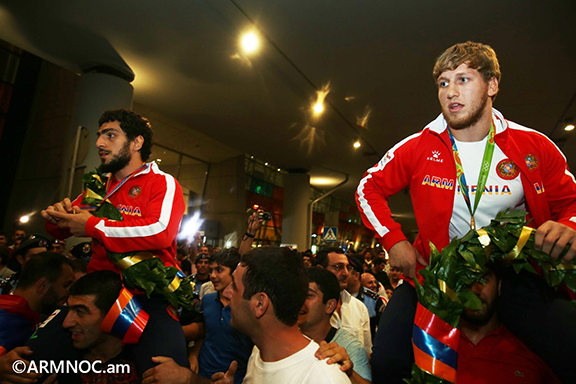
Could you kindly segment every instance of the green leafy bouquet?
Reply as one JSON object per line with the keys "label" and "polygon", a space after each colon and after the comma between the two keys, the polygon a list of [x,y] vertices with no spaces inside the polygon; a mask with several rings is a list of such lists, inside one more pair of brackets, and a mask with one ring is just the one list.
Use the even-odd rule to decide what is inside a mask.
{"label": "green leafy bouquet", "polygon": [[[470,290],[473,285],[481,281],[488,270],[486,266],[488,261],[505,263],[518,273],[523,270],[536,274],[535,265],[540,267],[543,277],[549,286],[556,288],[563,284],[576,293],[576,270],[574,261],[564,265],[561,261],[571,244],[566,246],[559,258],[555,260],[545,253],[534,248],[535,229],[526,226],[526,211],[505,211],[499,212],[487,227],[477,230],[471,230],[462,239],[454,239],[440,253],[431,242],[430,264],[414,279],[419,304],[453,327],[458,327],[461,314],[465,307],[474,310],[483,308],[480,299]],[[411,383],[446,383],[450,382],[422,369],[414,363]]]}
{"label": "green leafy bouquet", "polygon": [[[177,268],[165,266],[161,259],[148,252],[141,252],[137,251],[125,253],[115,253],[107,251],[108,257],[121,271],[125,287],[131,289],[136,288],[145,292],[149,298],[153,293],[163,295],[169,302],[177,308],[181,307],[193,311],[198,311],[198,298],[193,295],[194,284],[189,277],[183,275]],[[83,195],[82,203],[94,208],[90,211],[94,216],[122,222],[123,217],[110,201],[105,201],[107,176],[98,171],[82,175],[85,188]]]}

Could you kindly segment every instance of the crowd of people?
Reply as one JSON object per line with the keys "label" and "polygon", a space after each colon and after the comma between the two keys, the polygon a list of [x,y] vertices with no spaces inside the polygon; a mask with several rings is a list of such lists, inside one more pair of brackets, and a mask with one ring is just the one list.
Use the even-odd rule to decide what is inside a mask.
{"label": "crowd of people", "polygon": [[[179,243],[176,239],[185,206],[179,182],[149,161],[153,134],[148,120],[128,110],[105,111],[100,119],[96,145],[101,161],[100,171],[109,175],[102,203],[137,206],[139,215],[124,215],[120,221],[93,214],[96,207],[85,203],[83,194],[74,199],[65,198],[41,211],[49,237],[17,229],[10,237],[0,232],[0,381],[8,383],[212,383],[399,383],[410,377],[414,360],[413,334],[417,299],[413,278],[429,261],[431,240],[440,250],[453,238],[484,226],[503,208],[526,210],[537,228],[535,246],[557,259],[564,248],[569,248],[561,262],[568,266],[576,254],[576,183],[561,152],[542,134],[509,121],[491,106],[499,90],[500,70],[495,53],[489,46],[469,42],[452,46],[438,58],[433,72],[443,113],[420,132],[395,145],[361,180],[355,196],[365,225],[373,230],[381,246],[359,250],[325,247],[315,253],[274,246],[253,247],[253,240],[263,221],[256,211],[248,217],[247,229],[238,248],[219,248],[204,244]],[[576,373],[572,363],[576,344],[576,310],[562,294],[546,287],[538,276],[512,273],[504,265],[488,263],[488,272],[470,289],[482,302],[482,310],[465,309],[460,319],[457,383],[576,383]],[[166,296],[145,293],[161,270],[151,272],[141,286],[126,286],[125,271],[149,257],[158,258],[163,266],[179,270],[169,285],[173,293],[185,276],[190,276],[195,306],[180,308]],[[409,243],[391,214],[388,197],[410,186],[419,233],[414,244]],[[90,370],[78,372],[29,369],[44,361],[99,363]],[[511,194],[483,194],[485,185],[504,185]],[[67,251],[66,240],[71,237],[91,237],[91,242],[78,244]],[[120,371],[103,369],[114,365],[127,368]],[[108,256],[133,253],[119,260]],[[17,370],[21,361],[27,369]]]}

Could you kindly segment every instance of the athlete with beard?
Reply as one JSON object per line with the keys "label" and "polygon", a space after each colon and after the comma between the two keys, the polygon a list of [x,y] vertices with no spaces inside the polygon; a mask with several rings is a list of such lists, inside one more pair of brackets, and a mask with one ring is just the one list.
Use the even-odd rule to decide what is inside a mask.
{"label": "athlete with beard", "polygon": [[462,314],[459,327],[460,331],[460,338],[458,346],[458,359],[457,384],[469,384],[481,382],[490,383],[540,383],[545,384],[561,383],[548,366],[504,326],[499,321],[496,310],[496,305],[499,296],[501,277],[491,270],[483,278],[483,282],[475,284],[471,289],[481,301],[483,306],[481,310],[472,310],[465,308]]}
{"label": "athlete with beard", "polygon": [[[357,187],[356,200],[365,225],[373,231],[390,256],[390,265],[400,269],[409,282],[427,263],[430,253],[430,241],[440,250],[454,237],[462,237],[471,229],[478,229],[490,223],[497,213],[507,208],[528,211],[532,226],[536,228],[535,246],[556,259],[567,244],[572,244],[561,262],[569,263],[576,254],[576,181],[568,169],[564,155],[545,135],[507,120],[492,106],[499,89],[501,74],[496,54],[490,46],[468,42],[449,47],[437,60],[433,71],[442,113],[421,131],[406,138],[387,152],[380,162],[366,172]],[[548,363],[564,382],[576,382],[575,366],[564,351],[576,350],[576,309],[534,277],[512,274],[505,276],[502,283],[502,295],[498,308],[502,322]],[[412,284],[402,284],[395,291],[382,317],[374,344],[372,360],[374,382],[378,384],[378,378],[389,383],[401,382],[402,378],[409,376],[413,358],[411,336],[417,298]],[[415,217],[420,230],[414,244],[408,242],[399,225],[393,220],[388,198],[409,186]],[[554,322],[554,327],[545,326]]]}
{"label": "athlete with beard", "polygon": [[[73,235],[78,237],[91,236],[93,254],[88,266],[88,273],[100,270],[121,271],[107,258],[107,251],[119,253],[138,251],[147,251],[158,257],[168,266],[175,266],[176,238],[185,208],[181,187],[173,177],[161,171],[154,162],[146,163],[151,153],[152,141],[152,130],[148,120],[131,111],[119,109],[105,111],[99,121],[96,145],[101,161],[100,171],[110,173],[106,198],[122,213],[123,221],[117,221],[92,216],[88,211],[82,209],[82,194],[72,202],[68,197],[42,211],[42,215],[46,220],[46,229],[53,237],[63,239]],[[153,366],[151,357],[156,355],[171,356],[179,365],[188,366],[186,346],[182,329],[177,320],[177,311],[162,298],[154,296],[147,298],[143,295],[136,295],[145,310],[151,317],[135,351],[134,359],[140,374]]]}

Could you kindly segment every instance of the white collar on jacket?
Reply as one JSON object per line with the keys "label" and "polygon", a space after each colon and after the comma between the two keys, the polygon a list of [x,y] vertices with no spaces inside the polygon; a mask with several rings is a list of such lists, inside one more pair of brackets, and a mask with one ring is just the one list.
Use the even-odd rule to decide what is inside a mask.
{"label": "white collar on jacket", "polygon": [[[438,117],[427,125],[425,129],[427,128],[436,133],[439,134],[443,133],[447,128],[447,123],[442,113]],[[493,118],[496,130],[496,134],[503,132],[508,127],[508,123],[505,119],[501,112],[493,108]]]}

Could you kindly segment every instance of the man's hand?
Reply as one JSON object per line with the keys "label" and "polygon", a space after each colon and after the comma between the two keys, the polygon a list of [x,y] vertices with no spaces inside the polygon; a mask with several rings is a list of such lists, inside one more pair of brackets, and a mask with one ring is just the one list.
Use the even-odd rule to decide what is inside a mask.
{"label": "man's hand", "polygon": [[85,228],[88,220],[92,216],[89,212],[81,210],[78,206],[72,206],[72,213],[63,212],[55,207],[49,207],[44,211],[42,211],[43,217],[50,217],[49,221],[55,224],[60,228],[66,228],[74,235],[78,237],[86,236]]}
{"label": "man's hand", "polygon": [[236,372],[238,365],[237,361],[232,361],[227,372],[226,373],[220,372],[213,374],[211,379],[212,383],[221,384],[233,384],[234,380],[234,376]]}
{"label": "man's hand", "polygon": [[346,373],[350,377],[353,372],[353,363],[350,358],[345,348],[340,346],[335,342],[328,343],[325,341],[320,341],[320,348],[316,351],[315,355],[318,359],[322,360],[328,358],[327,364],[332,364],[337,363],[341,365],[340,370]]}
{"label": "man's hand", "polygon": [[390,261],[390,265],[396,267],[401,270],[406,277],[412,279],[415,275],[416,264],[417,262],[424,266],[429,265],[422,257],[413,245],[406,240],[402,240],[391,247],[389,251]]}
{"label": "man's hand", "polygon": [[247,233],[254,235],[256,234],[263,224],[264,220],[259,218],[259,214],[263,213],[263,209],[258,209],[258,210],[254,212],[249,216],[247,229]]}
{"label": "man's hand", "polygon": [[572,244],[565,256],[562,257],[562,263],[567,264],[571,262],[576,255],[576,230],[575,230],[568,226],[554,221],[547,221],[538,228],[535,235],[535,248],[548,254],[555,260],[559,257],[567,244]]}
{"label": "man's hand", "polygon": [[195,373],[198,373],[199,369],[199,365],[198,358],[197,356],[192,354],[193,355],[189,355],[188,359],[190,364],[190,370]]}
{"label": "man's hand", "polygon": [[41,211],[42,217],[53,224],[57,224],[59,220],[55,217],[50,214],[50,212],[72,213],[74,212],[71,200],[69,198],[65,198],[60,202],[54,204]]}
{"label": "man's hand", "polygon": [[160,356],[152,357],[152,361],[160,364],[144,372],[142,384],[162,383],[171,384],[194,384],[192,371],[177,364],[172,358]]}
{"label": "man's hand", "polygon": [[33,353],[29,347],[17,347],[10,351],[0,357],[0,382],[8,382],[18,384],[25,384],[34,383],[43,375],[39,373],[21,373],[15,373],[13,368],[21,369],[26,369],[30,365],[28,361],[22,358]]}

